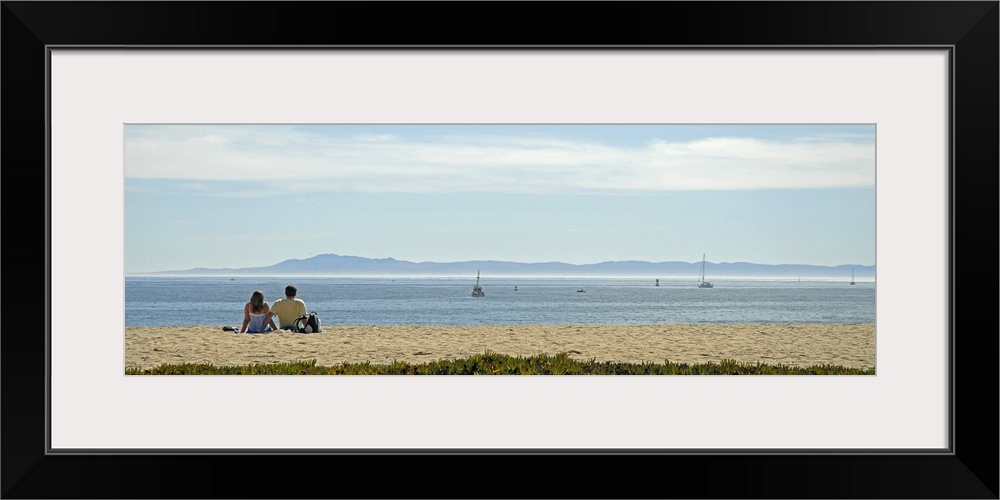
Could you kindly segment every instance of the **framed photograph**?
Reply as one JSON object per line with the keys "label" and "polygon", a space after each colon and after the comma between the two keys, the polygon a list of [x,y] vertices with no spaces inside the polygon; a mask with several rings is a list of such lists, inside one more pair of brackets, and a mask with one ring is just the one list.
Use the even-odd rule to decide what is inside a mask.
{"label": "framed photograph", "polygon": [[[455,31],[440,21],[456,4],[3,2],[5,159],[11,193],[43,185],[45,196],[25,199],[26,219],[45,229],[38,253],[44,272],[45,331],[4,335],[4,497],[66,496],[193,497],[301,497],[281,479],[308,462],[332,463],[345,478],[335,492],[314,489],[315,496],[442,496],[440,487],[467,497],[529,465],[510,485],[521,489],[552,476],[545,466],[567,461],[581,478],[527,496],[684,497],[893,497],[998,498],[996,425],[980,428],[979,415],[995,415],[996,334],[974,306],[959,307],[958,258],[985,247],[992,260],[997,240],[991,233],[959,247],[958,216],[994,228],[997,167],[997,2],[653,3],[573,6],[577,15],[613,25],[611,40],[542,15],[517,35],[497,35],[529,10],[517,3],[482,15],[480,29]],[[299,169],[309,143],[285,130],[324,130],[324,140],[335,140],[345,126],[354,127],[346,153],[439,159],[404,171],[360,166],[321,180],[352,188],[359,207],[352,220],[396,202],[365,184],[457,187],[503,183],[499,170],[450,168],[438,155],[483,154],[484,149],[427,140],[401,150],[391,148],[421,127],[449,127],[448,140],[481,141],[466,130],[560,127],[566,151],[586,149],[576,127],[596,127],[606,137],[622,127],[685,127],[690,135],[714,127],[754,131],[787,152],[804,143],[834,159],[852,144],[873,162],[872,187],[876,318],[874,374],[824,377],[533,377],[129,376],[125,277],[183,256],[281,255],[296,247],[322,252],[264,224],[260,242],[223,230],[226,219],[287,220],[322,231],[305,196],[323,197],[310,177],[311,190],[268,177],[274,162]],[[740,177],[702,161],[685,178],[695,193],[708,192],[701,182],[774,185],[828,182],[831,173],[804,178],[798,170],[756,162]],[[576,210],[596,218],[613,209],[646,221],[630,183],[652,184],[668,165],[643,178],[629,156],[603,151],[620,166],[577,186],[599,186],[628,203]],[[799,201],[800,217],[825,226],[834,202],[859,203],[852,198],[816,196]],[[540,165],[496,149],[544,194],[555,196]],[[253,141],[254,157],[213,156],[212,141]],[[403,224],[376,227],[406,240],[399,248],[433,247]],[[178,316],[198,307],[202,292],[177,289]],[[377,485],[357,479],[370,469],[390,470],[394,480]],[[262,465],[276,478],[246,481],[239,470]],[[199,490],[195,478],[206,469],[216,472],[211,492]],[[763,201],[747,196],[746,209],[761,226]],[[731,149],[761,156],[758,143],[746,138]],[[447,481],[426,480],[442,467],[462,472]],[[692,33],[690,18],[720,20]],[[441,196],[438,211],[468,198]],[[146,262],[134,258],[140,239]],[[194,189],[210,196],[181,198]],[[177,231],[170,224],[203,229]]]}

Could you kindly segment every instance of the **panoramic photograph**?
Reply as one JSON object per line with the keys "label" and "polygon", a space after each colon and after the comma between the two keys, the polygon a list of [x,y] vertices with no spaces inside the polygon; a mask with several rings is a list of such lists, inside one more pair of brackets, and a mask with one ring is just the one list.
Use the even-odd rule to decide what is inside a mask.
{"label": "panoramic photograph", "polygon": [[139,375],[876,375],[876,127],[872,124],[537,124],[243,125],[127,124],[124,128],[124,373]]}

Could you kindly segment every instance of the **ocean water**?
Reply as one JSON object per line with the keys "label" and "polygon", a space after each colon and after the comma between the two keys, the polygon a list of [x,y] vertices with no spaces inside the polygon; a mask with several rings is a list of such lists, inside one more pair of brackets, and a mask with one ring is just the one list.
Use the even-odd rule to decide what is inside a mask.
{"label": "ocean water", "polygon": [[309,311],[316,311],[325,325],[439,325],[444,326],[545,324],[698,324],[771,323],[875,323],[875,283],[871,282],[785,281],[778,280],[714,281],[715,289],[700,289],[694,281],[661,280],[658,287],[653,279],[574,278],[484,279],[480,282],[486,297],[471,297],[474,280],[450,278],[235,278],[125,277],[125,326],[241,325],[243,307],[254,290],[262,290],[268,303],[283,297],[285,284],[295,284]]}

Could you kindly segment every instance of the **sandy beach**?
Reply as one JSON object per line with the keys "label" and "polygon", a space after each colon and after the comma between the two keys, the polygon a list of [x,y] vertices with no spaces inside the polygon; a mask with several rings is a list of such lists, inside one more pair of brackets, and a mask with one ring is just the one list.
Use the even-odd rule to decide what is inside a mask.
{"label": "sandy beach", "polygon": [[803,367],[818,364],[832,364],[855,368],[873,368],[875,363],[875,324],[636,325],[535,325],[443,327],[437,326],[324,326],[324,331],[314,334],[301,334],[282,331],[268,334],[236,334],[219,326],[130,327],[125,330],[125,367],[145,369],[163,364],[208,363],[218,366],[281,362],[315,359],[319,365],[336,365],[346,362],[390,363],[395,360],[415,363],[466,357],[488,351],[517,356],[568,352],[575,358],[583,360],[642,362],[706,363],[729,359],[750,363],[783,364]]}

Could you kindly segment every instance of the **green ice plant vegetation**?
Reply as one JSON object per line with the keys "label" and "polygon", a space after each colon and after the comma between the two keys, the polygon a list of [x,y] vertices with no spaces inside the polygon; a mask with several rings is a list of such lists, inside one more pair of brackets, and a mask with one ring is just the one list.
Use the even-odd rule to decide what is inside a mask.
{"label": "green ice plant vegetation", "polygon": [[828,364],[798,367],[781,364],[745,363],[726,358],[717,363],[692,364],[671,362],[653,363],[598,362],[594,359],[578,360],[571,358],[568,353],[542,354],[526,357],[505,355],[487,351],[464,359],[442,359],[437,361],[415,364],[398,361],[386,364],[360,363],[346,363],[330,366],[317,365],[316,359],[299,361],[262,364],[256,363],[239,366],[217,366],[210,364],[165,364],[149,369],[128,368],[125,375],[875,375],[875,368],[860,369]]}

